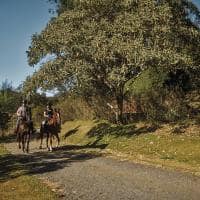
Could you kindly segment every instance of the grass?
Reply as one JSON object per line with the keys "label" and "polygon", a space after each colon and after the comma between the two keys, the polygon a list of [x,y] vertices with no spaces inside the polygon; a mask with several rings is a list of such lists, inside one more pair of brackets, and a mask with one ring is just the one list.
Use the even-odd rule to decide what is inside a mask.
{"label": "grass", "polygon": [[[67,144],[71,144],[84,145],[87,147],[102,147],[103,149],[108,150],[112,153],[122,155],[126,158],[149,163],[159,165],[178,168],[195,172],[200,173],[200,138],[198,134],[191,136],[186,135],[188,134],[177,135],[169,134],[173,129],[170,124],[164,127],[157,128],[146,125],[141,123],[137,124],[133,124],[124,126],[114,125],[106,122],[84,121],[71,121],[73,122],[68,122],[63,125],[62,134],[62,138]],[[200,131],[196,128],[196,132]]]}
{"label": "grass", "polygon": [[10,177],[5,174],[6,168],[10,168],[9,164],[12,163],[9,159],[13,157],[9,157],[10,154],[8,153],[4,147],[0,144],[0,156],[1,160],[4,160],[4,163],[0,165],[0,175],[1,173],[0,182],[0,199],[3,200],[53,200],[57,198],[56,194],[51,191],[49,187],[48,187],[39,180],[33,176],[31,176],[23,175],[23,170],[24,170],[20,164],[15,162],[15,166],[12,166],[12,168],[15,169]]}

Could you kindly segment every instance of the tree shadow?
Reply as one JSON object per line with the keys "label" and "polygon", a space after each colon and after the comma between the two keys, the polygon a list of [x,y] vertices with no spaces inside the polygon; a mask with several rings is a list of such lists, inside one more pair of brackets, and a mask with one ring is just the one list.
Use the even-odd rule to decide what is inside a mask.
{"label": "tree shadow", "polygon": [[107,146],[107,144],[97,144],[91,143],[93,144],[79,145],[70,145],[62,146],[54,150],[57,151],[63,150],[72,151],[87,149],[91,149],[89,148],[96,149],[105,149]]}
{"label": "tree shadow", "polygon": [[76,162],[83,162],[90,159],[100,156],[101,155],[95,155],[88,153],[83,153],[72,151],[70,150],[76,150],[85,148],[85,146],[64,146],[57,149],[57,150],[50,153],[48,152],[35,152],[31,154],[20,154],[14,155],[10,154],[2,155],[0,157],[0,182],[8,181],[9,179],[16,178],[23,175],[32,175],[43,174],[49,172],[56,171],[63,168],[68,167],[73,163]]}
{"label": "tree shadow", "polygon": [[70,136],[76,133],[78,130],[80,126],[81,125],[78,126],[75,128],[71,130],[70,130],[64,134],[64,139],[65,139]]}
{"label": "tree shadow", "polygon": [[97,145],[98,142],[106,135],[111,135],[115,137],[131,137],[137,135],[151,133],[156,131],[159,127],[158,125],[153,125],[149,126],[145,125],[143,127],[137,128],[134,124],[124,125],[119,125],[107,123],[100,123],[102,124],[98,124],[94,127],[87,133],[88,137],[96,137],[96,141],[89,145]]}
{"label": "tree shadow", "polygon": [[0,144],[4,143],[8,143],[15,142],[17,139],[17,135],[15,134],[10,134],[0,137]]}

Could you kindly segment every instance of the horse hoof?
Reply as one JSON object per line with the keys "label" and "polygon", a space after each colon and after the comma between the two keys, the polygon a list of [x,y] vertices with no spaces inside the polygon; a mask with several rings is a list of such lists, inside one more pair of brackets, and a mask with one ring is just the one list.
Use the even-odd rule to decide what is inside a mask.
{"label": "horse hoof", "polygon": [[39,149],[42,149],[42,146],[39,146]]}

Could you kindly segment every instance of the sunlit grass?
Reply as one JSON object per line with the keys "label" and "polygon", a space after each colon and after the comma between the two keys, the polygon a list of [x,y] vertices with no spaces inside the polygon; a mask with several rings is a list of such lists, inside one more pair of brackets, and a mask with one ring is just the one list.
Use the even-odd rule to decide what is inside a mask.
{"label": "sunlit grass", "polygon": [[[138,159],[149,162],[154,163],[158,163],[164,165],[182,166],[183,167],[190,168],[196,171],[200,171],[200,136],[194,136],[192,137],[184,135],[178,135],[168,134],[162,133],[162,128],[158,132],[149,132],[144,128],[137,128],[137,124],[124,126],[119,126],[111,124],[100,126],[106,122],[78,121],[74,121],[72,122],[68,122],[64,124],[62,133],[63,139],[67,144],[89,145],[96,144],[93,147],[104,144],[106,144],[106,148],[114,152],[124,153],[130,157],[128,158]],[[64,134],[69,133],[70,130],[76,130],[70,135],[64,138]]]}
{"label": "sunlit grass", "polygon": [[[0,181],[0,199],[3,200],[52,200],[56,199],[56,194],[52,192],[50,188],[49,188],[45,185],[39,180],[33,176],[23,175],[23,170],[20,164],[21,163],[16,163],[15,168],[16,169],[13,173],[13,177],[11,176]],[[5,159],[8,154],[8,153],[5,148],[1,145],[0,146],[0,157],[5,157]],[[0,165],[0,171],[5,168],[8,167],[4,165]],[[6,163],[9,164],[9,157]]]}

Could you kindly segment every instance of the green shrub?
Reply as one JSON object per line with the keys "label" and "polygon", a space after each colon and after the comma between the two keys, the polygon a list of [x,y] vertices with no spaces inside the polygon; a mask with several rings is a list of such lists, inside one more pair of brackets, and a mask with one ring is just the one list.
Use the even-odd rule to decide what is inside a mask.
{"label": "green shrub", "polygon": [[170,91],[166,89],[161,89],[157,91],[151,91],[142,95],[140,95],[140,103],[142,111],[145,113],[146,117],[148,120],[152,120],[170,122],[178,120],[184,119],[187,117],[188,111],[186,102],[179,89]]}

